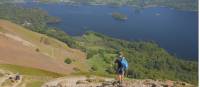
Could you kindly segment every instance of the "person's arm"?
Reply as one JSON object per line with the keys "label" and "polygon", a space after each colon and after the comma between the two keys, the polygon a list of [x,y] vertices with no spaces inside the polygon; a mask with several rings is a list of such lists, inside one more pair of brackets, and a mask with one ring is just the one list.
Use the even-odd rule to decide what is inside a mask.
{"label": "person's arm", "polygon": [[117,59],[113,62],[116,63],[117,63]]}
{"label": "person's arm", "polygon": [[118,64],[117,66],[118,62],[118,60],[117,58],[114,62],[114,69],[117,70]]}

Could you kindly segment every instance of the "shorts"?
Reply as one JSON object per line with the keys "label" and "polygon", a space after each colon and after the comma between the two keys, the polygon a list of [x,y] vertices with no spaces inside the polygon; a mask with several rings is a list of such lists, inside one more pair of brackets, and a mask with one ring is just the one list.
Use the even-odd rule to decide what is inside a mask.
{"label": "shorts", "polygon": [[117,74],[122,75],[125,73],[125,69],[122,67],[117,69]]}

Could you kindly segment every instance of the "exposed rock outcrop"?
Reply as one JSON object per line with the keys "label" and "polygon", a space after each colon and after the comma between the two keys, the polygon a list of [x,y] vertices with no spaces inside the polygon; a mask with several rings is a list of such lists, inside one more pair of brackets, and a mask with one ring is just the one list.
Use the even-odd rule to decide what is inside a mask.
{"label": "exposed rock outcrop", "polygon": [[120,84],[115,80],[114,79],[94,77],[90,78],[82,77],[69,77],[71,78],[66,78],[58,79],[54,81],[52,81],[42,86],[45,87],[196,87],[192,85],[184,82],[174,81],[166,80],[168,81],[163,80],[159,80],[143,79],[145,80],[133,79],[125,80]]}

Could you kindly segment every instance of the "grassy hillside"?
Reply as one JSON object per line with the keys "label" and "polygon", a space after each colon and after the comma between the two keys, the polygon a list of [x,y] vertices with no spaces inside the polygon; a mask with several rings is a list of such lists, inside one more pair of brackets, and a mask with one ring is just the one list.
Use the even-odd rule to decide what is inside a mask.
{"label": "grassy hillside", "polygon": [[[6,63],[12,64],[23,65],[42,69],[49,70],[62,73],[65,72],[70,73],[74,71],[73,68],[77,68],[83,71],[87,71],[87,64],[84,63],[86,55],[82,52],[79,50],[70,48],[64,43],[58,40],[48,36],[31,31],[14,23],[4,20],[0,20],[0,25],[2,34],[1,35],[5,36],[0,41],[1,43],[7,44],[5,45],[9,47],[6,47],[2,44],[0,45],[1,49],[3,49],[0,54],[1,60]],[[73,62],[72,64],[65,64],[64,60],[68,58],[74,61]],[[9,52],[13,52],[13,54],[9,56]],[[17,59],[17,61],[12,61],[12,59]],[[8,38],[10,39],[6,39],[6,37]]]}
{"label": "grassy hillside", "polygon": [[157,44],[153,42],[137,41],[133,41],[133,42],[116,39],[100,34],[92,32],[87,32],[87,33],[80,37],[76,38],[79,43],[81,43],[82,49],[88,54],[87,56],[88,62],[91,66],[91,71],[96,72],[94,73],[109,74],[114,74],[115,72],[114,68],[115,66],[114,62],[117,57],[117,52],[122,51],[128,59],[129,63],[128,77],[132,78],[145,79],[149,78],[152,79],[162,79],[179,80],[189,82],[195,84],[197,84],[198,80],[198,63],[193,61],[189,61],[178,59],[170,54],[162,48],[160,48]]}
{"label": "grassy hillside", "polygon": [[[6,70],[10,71],[14,73],[18,73],[23,76],[23,80],[21,84],[17,87],[23,87],[25,84],[25,87],[39,87],[44,83],[55,78],[66,76],[63,74],[59,74],[64,72],[61,71],[63,71],[69,73],[74,72],[74,68],[78,69],[80,71],[87,71],[87,64],[83,61],[85,61],[85,53],[84,53],[79,50],[70,48],[64,43],[54,38],[41,34],[31,31],[19,25],[6,20],[0,20],[0,48],[2,49],[0,52],[0,69]],[[73,60],[72,64],[65,64],[64,61],[67,58],[71,58],[69,59]],[[3,87],[5,86],[6,87],[11,85],[11,82],[6,80],[6,81],[7,82],[3,83]],[[29,44],[27,46],[27,43],[31,43]],[[40,39],[43,38],[43,40]],[[12,55],[9,54],[12,53]],[[51,50],[53,49],[54,51]],[[63,67],[62,69],[60,68]]]}
{"label": "grassy hillside", "polygon": [[[36,50],[37,46],[41,53],[42,52],[43,52],[49,55],[50,56],[58,58],[63,57],[68,57],[68,55],[59,54],[58,51],[54,51],[54,53],[52,53],[52,49],[56,49],[56,48],[61,50],[70,51],[68,52],[72,51],[76,51],[77,50],[70,49],[67,44],[64,43],[58,40],[51,37],[45,36],[47,35],[37,33],[29,30],[14,23],[12,23],[9,21],[4,20],[0,20],[1,27],[2,29],[0,30],[4,30],[5,33],[7,31],[9,33],[14,34],[34,44],[36,46],[34,47]],[[58,57],[59,56],[61,57]]]}
{"label": "grassy hillside", "polygon": [[68,44],[68,46],[73,47],[75,47],[75,44],[71,37],[64,32],[60,30],[55,28],[51,28],[46,25],[53,19],[54,20],[58,20],[55,17],[49,16],[47,12],[40,9],[32,8],[25,8],[18,6],[14,4],[0,4],[0,18],[3,19],[11,21],[28,29],[33,31],[38,32],[42,34],[47,34],[45,35],[50,36],[62,41]]}

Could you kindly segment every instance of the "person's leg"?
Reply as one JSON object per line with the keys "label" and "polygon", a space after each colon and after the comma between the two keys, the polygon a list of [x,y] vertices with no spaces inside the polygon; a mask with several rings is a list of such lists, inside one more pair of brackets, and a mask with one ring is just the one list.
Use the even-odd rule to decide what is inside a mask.
{"label": "person's leg", "polygon": [[118,72],[119,78],[118,82],[119,81],[120,84],[121,82],[121,77],[122,73],[120,67],[119,69],[119,74]]}
{"label": "person's leg", "polygon": [[116,79],[118,82],[120,79],[120,75],[118,73]]}
{"label": "person's leg", "polygon": [[119,83],[123,82],[122,81],[122,75],[120,73],[119,78]]}
{"label": "person's leg", "polygon": [[124,80],[125,72],[124,68],[123,70],[122,68],[121,78],[121,82]]}
{"label": "person's leg", "polygon": [[122,82],[124,78],[124,74],[125,74],[123,70],[122,74],[122,78],[121,76],[122,80]]}
{"label": "person's leg", "polygon": [[117,76],[116,74],[116,80],[119,81],[120,79],[120,73],[118,68],[116,72]]}

